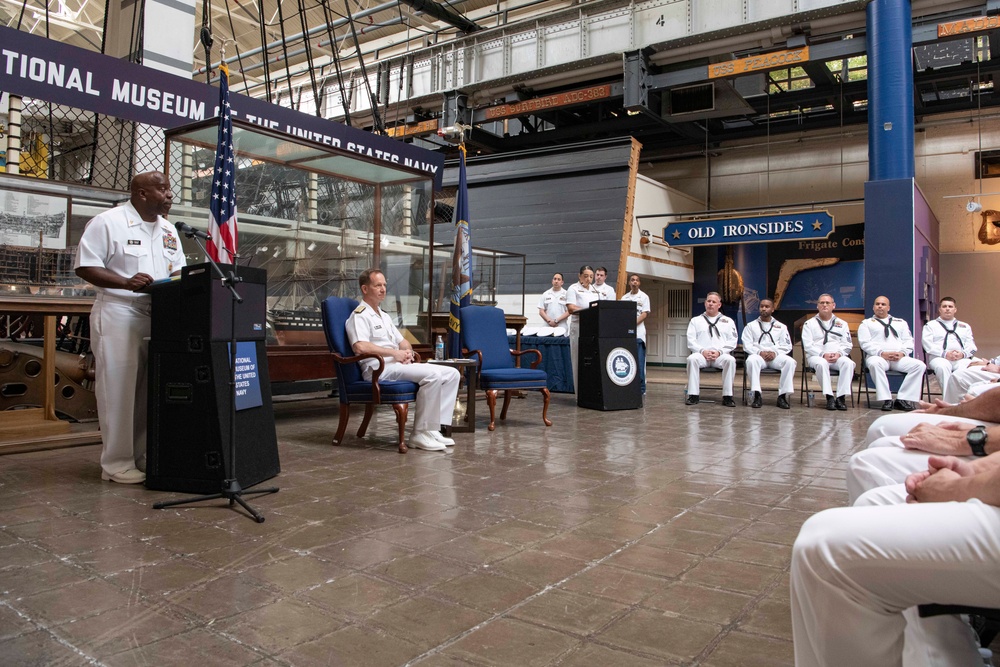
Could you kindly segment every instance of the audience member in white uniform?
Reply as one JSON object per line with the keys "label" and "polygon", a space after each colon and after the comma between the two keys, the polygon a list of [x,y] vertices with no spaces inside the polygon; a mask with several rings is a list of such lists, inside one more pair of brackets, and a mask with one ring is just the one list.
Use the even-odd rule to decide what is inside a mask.
{"label": "audience member in white uniform", "polygon": [[[441,434],[442,427],[451,423],[461,377],[457,369],[426,363],[416,363],[412,347],[395,326],[390,316],[379,307],[386,297],[387,286],[384,274],[376,269],[365,269],[358,278],[363,300],[347,320],[346,332],[355,354],[374,354],[382,357],[385,364],[379,379],[384,381],[401,380],[413,382],[419,385],[410,444],[421,449],[446,452],[446,447],[454,445],[456,441]],[[361,360],[363,377],[368,381],[379,364],[374,358]]]}
{"label": "audience member in white uniform", "polygon": [[552,287],[543,293],[538,304],[538,313],[550,328],[562,325],[570,316],[567,306],[568,291],[563,288],[563,274],[556,272],[551,279]]}
{"label": "audience member in white uniform", "polygon": [[632,273],[629,277],[628,285],[630,290],[620,300],[634,302],[636,306],[636,334],[638,358],[637,362],[640,381],[640,386],[643,396],[646,392],[646,328],[644,322],[650,312],[650,301],[647,295],[639,289],[641,285],[641,281],[638,275]]}
{"label": "audience member in white uniform", "polygon": [[[922,393],[923,378],[926,367],[924,363],[912,357],[914,342],[907,322],[889,315],[890,301],[886,296],[878,296],[873,303],[873,317],[865,320],[858,326],[858,344],[866,354],[865,363],[870,375],[875,381],[876,399],[882,403],[881,411],[890,411],[894,408],[905,411],[913,410],[915,406],[912,402],[919,401]],[[887,376],[889,370],[906,373],[894,404]]]}
{"label": "audience member in white uniform", "polygon": [[571,360],[572,364],[574,392],[579,393],[578,375],[579,363],[579,312],[590,307],[591,303],[600,299],[600,296],[592,284],[594,273],[592,266],[586,265],[580,268],[579,281],[568,289],[567,302],[567,307],[571,315],[569,320],[570,327]]}
{"label": "audience member in white uniform", "polygon": [[606,267],[598,267],[595,272],[595,277],[594,288],[599,294],[601,300],[616,300],[616,289],[610,285],[606,284],[607,272]]}
{"label": "audience member in white uniform", "polygon": [[792,344],[788,328],[773,317],[774,302],[769,299],[762,299],[759,304],[759,317],[744,328],[742,335],[743,349],[747,356],[745,362],[753,394],[751,408],[758,408],[762,406],[760,375],[763,368],[780,370],[779,392],[776,406],[783,409],[790,409],[787,396],[792,393],[794,385],[794,375],[797,364],[791,356]]}
{"label": "audience member in white uniform", "polygon": [[702,368],[709,367],[722,369],[723,406],[735,407],[733,396],[733,383],[735,372],[735,359],[731,354],[738,342],[737,329],[734,321],[721,313],[721,296],[716,292],[709,292],[705,300],[705,313],[691,319],[687,329],[687,343],[691,353],[687,358],[688,383],[686,405],[694,405],[700,402],[700,372]]}
{"label": "audience member in white uniform", "polygon": [[983,391],[1000,386],[996,384],[1000,377],[1000,356],[986,361],[975,359],[966,367],[952,372],[943,393],[943,398],[945,402],[954,404],[960,402],[969,394],[977,395]]}
{"label": "audience member in white uniform", "polygon": [[136,175],[131,182],[131,197],[128,203],[99,214],[88,223],[79,242],[75,264],[76,274],[96,288],[97,294],[90,318],[91,348],[95,357],[95,390],[103,447],[101,456],[102,480],[128,484],[145,482],[145,473],[148,351],[146,340],[150,335],[151,295],[137,293],[154,281],[178,275],[186,262],[176,229],[163,217],[169,213],[173,196],[166,176],[158,171]]}
{"label": "audience member in white uniform", "polygon": [[951,297],[943,297],[939,303],[939,317],[925,324],[921,332],[923,349],[927,357],[927,364],[935,374],[942,392],[947,389],[950,376],[953,372],[966,368],[973,362],[976,348],[971,327],[967,323],[956,320],[957,306],[955,299]]}
{"label": "audience member in white uniform", "polygon": [[966,461],[950,456],[930,456],[926,468],[909,476],[895,494],[864,494],[863,501],[875,496],[868,505],[825,510],[806,520],[793,547],[790,580],[793,640],[796,667],[835,667],[851,665],[983,665],[975,635],[962,616],[948,615],[920,618],[916,606],[929,603],[997,607],[1000,592],[1000,452]]}
{"label": "audience member in white uniform", "polygon": [[[847,322],[833,315],[836,305],[831,294],[821,294],[817,301],[818,314],[804,323],[802,330],[802,344],[806,357],[806,363],[813,369],[825,395],[827,410],[846,410],[845,396],[850,394],[855,366],[849,355],[853,347],[852,337]],[[832,387],[830,370],[831,366],[837,369],[839,374],[835,398]]]}

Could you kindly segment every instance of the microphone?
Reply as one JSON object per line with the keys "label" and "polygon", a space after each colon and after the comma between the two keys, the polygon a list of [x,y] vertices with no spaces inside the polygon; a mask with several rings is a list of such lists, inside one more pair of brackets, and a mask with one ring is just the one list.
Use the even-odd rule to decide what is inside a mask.
{"label": "microphone", "polygon": [[211,237],[205,232],[198,230],[183,222],[178,222],[174,224],[178,231],[185,234],[189,238],[196,237],[205,240],[211,240]]}

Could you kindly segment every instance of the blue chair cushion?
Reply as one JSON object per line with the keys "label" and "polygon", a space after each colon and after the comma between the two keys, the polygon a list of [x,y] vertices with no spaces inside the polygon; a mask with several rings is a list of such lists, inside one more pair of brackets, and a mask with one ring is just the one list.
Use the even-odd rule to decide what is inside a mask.
{"label": "blue chair cushion", "polygon": [[[416,400],[418,384],[407,381],[379,381],[381,403],[397,403],[412,402]],[[345,394],[341,396],[341,402],[350,404],[356,402],[364,403],[373,401],[371,381],[363,381],[348,383]]]}
{"label": "blue chair cushion", "polygon": [[547,374],[543,370],[533,369],[505,368],[499,369],[484,370],[480,377],[480,386],[484,389],[538,389],[545,388],[547,384]]}

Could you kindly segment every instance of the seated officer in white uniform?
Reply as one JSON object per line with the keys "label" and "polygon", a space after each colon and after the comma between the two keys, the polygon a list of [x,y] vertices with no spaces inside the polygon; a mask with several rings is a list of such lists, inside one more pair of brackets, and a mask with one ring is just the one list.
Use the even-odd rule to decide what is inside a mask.
{"label": "seated officer in white uniform", "polygon": [[[826,399],[826,410],[847,410],[844,396],[850,394],[855,366],[849,355],[853,347],[848,323],[834,315],[836,304],[831,294],[821,294],[817,301],[818,314],[804,323],[802,330],[802,344],[806,357],[806,362],[814,370]],[[839,375],[835,398],[833,394],[830,371],[831,366],[837,368]]]}
{"label": "seated officer in white uniform", "polygon": [[[952,372],[944,389],[943,398],[945,402],[954,404],[960,402],[967,394],[971,393],[975,395],[996,386],[996,382],[1000,379],[1000,356],[986,361],[974,359],[964,368]],[[972,392],[974,387],[978,388]]]}
{"label": "seated officer in white uniform", "polygon": [[709,292],[705,301],[705,313],[691,319],[687,329],[687,342],[691,353],[687,358],[688,384],[686,405],[694,405],[700,401],[700,369],[707,367],[722,368],[723,406],[734,407],[733,390],[733,383],[735,372],[735,360],[731,353],[736,347],[738,340],[735,322],[719,312],[721,305],[721,296],[716,292]]}
{"label": "seated officer in white uniform", "polygon": [[[442,451],[455,444],[453,439],[445,437],[441,432],[442,426],[451,423],[461,376],[457,369],[426,363],[415,363],[412,347],[393,324],[390,317],[379,307],[386,296],[387,287],[384,274],[376,269],[367,269],[358,277],[363,301],[347,320],[346,332],[355,354],[376,354],[382,356],[385,364],[380,380],[403,380],[417,383],[419,387],[410,444],[420,449]],[[361,361],[364,378],[369,380],[378,363],[374,358]]]}
{"label": "seated officer in white uniform", "polygon": [[744,351],[747,355],[745,362],[753,393],[752,408],[761,408],[762,402],[760,376],[763,367],[780,370],[779,394],[776,406],[783,409],[790,409],[787,397],[793,390],[796,362],[790,355],[792,344],[788,328],[783,324],[772,317],[774,305],[770,299],[762,299],[759,304],[760,316],[745,327],[741,337]]}
{"label": "seated officer in white uniform", "polygon": [[131,196],[128,203],[101,213],[88,222],[79,242],[75,263],[77,275],[95,287],[97,294],[91,315],[91,347],[95,357],[95,390],[103,447],[101,456],[102,480],[136,485],[145,481],[148,346],[145,339],[150,336],[151,295],[137,292],[156,280],[179,274],[186,261],[176,228],[163,217],[169,213],[173,196],[166,176],[158,171],[134,176],[131,182]]}
{"label": "seated officer in white uniform", "polygon": [[538,310],[539,314],[548,327],[565,326],[565,322],[570,316],[567,306],[568,291],[563,288],[563,275],[558,272],[553,275],[551,283],[552,287],[543,293],[538,304]]}
{"label": "seated officer in white uniform", "polygon": [[790,580],[793,637],[796,667],[864,665],[983,665],[975,635],[961,616],[951,614],[920,619],[916,606],[929,603],[995,607],[1000,595],[1000,453],[967,461],[951,457],[930,457],[927,468],[908,477],[893,499],[886,494],[868,505],[822,511],[805,522],[793,547]]}
{"label": "seated officer in white uniform", "polygon": [[[863,321],[858,327],[858,342],[866,356],[865,363],[876,384],[876,399],[882,402],[881,411],[891,411],[895,405],[898,410],[909,411],[915,408],[913,401],[920,401],[923,377],[926,368],[924,363],[911,357],[914,347],[914,342],[907,323],[889,314],[890,303],[888,297],[880,296],[875,299],[873,307],[874,316]],[[889,370],[906,373],[894,404],[886,372]]]}
{"label": "seated officer in white uniform", "polygon": [[943,297],[939,303],[939,317],[925,324],[921,332],[923,349],[927,357],[927,364],[935,374],[942,392],[946,390],[950,376],[953,372],[966,368],[973,362],[976,348],[971,327],[967,324],[956,319],[957,305],[953,297]]}

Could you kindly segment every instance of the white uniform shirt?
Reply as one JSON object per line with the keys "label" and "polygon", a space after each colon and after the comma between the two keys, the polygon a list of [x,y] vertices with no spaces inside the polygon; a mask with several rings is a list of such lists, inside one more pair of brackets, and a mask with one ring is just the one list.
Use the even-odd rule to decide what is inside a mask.
{"label": "white uniform shirt", "polygon": [[[713,320],[709,319],[706,313],[691,319],[687,329],[687,337],[688,347],[692,353],[696,353],[713,349],[726,353],[731,353],[735,348],[738,342],[737,329],[734,321],[721,313]],[[710,323],[715,325],[718,335],[714,335]]]}
{"label": "white uniform shirt", "polygon": [[538,304],[538,308],[545,311],[547,318],[554,320],[559,320],[567,311],[566,307],[568,295],[568,290],[561,288],[558,292],[551,288],[543,293]]}
{"label": "white uniform shirt", "polygon": [[[963,352],[965,358],[971,358],[977,350],[973,337],[971,326],[956,319],[946,322],[939,317],[925,324],[922,331],[922,346],[926,354],[932,357],[943,357],[948,350],[959,350]],[[955,333],[950,333],[953,329]]]}
{"label": "white uniform shirt", "polygon": [[853,347],[853,342],[847,322],[835,316],[828,322],[822,322],[817,315],[806,321],[802,330],[802,345],[807,357],[814,357],[821,356],[826,353],[835,352],[845,356],[849,355]]}
{"label": "white uniform shirt", "polygon": [[[89,221],[81,237],[77,250],[74,267],[100,267],[108,269],[119,276],[130,278],[137,273],[145,273],[157,280],[167,278],[186,264],[178,233],[172,224],[159,215],[155,223],[144,222],[132,203],[128,202],[121,206],[102,212]],[[123,289],[94,287],[98,292],[126,299],[151,299],[150,295]]]}
{"label": "white uniform shirt", "polygon": [[596,285],[596,283],[592,285],[599,295],[601,300],[616,300],[616,289],[606,283],[603,285]]}
{"label": "white uniform shirt", "polygon": [[[392,322],[390,316],[381,309],[375,309],[365,302],[361,302],[348,319],[346,323],[346,332],[351,346],[360,341],[369,342],[379,347],[394,349],[400,349],[400,343],[404,340],[401,334]],[[363,377],[368,380],[378,365],[375,359],[366,359],[361,361]],[[386,366],[396,362],[394,358],[390,356],[383,357]]]}
{"label": "white uniform shirt", "polygon": [[[903,352],[908,356],[912,355],[914,348],[914,341],[906,321],[890,316],[883,320],[879,320],[873,316],[863,321],[858,328],[858,337],[859,345],[868,356],[877,356],[884,352]],[[886,326],[891,327],[887,332]]]}
{"label": "white uniform shirt", "polygon": [[758,318],[745,325],[742,335],[743,348],[747,355],[759,353],[763,351],[771,351],[788,356],[793,348],[789,331],[785,325],[773,318],[766,324]]}
{"label": "white uniform shirt", "polygon": [[[600,299],[599,293],[594,288],[592,283],[589,288],[585,288],[579,283],[574,283],[567,291],[567,304],[576,306],[582,309],[590,307],[590,304]],[[573,323],[573,327],[577,327],[579,320],[579,312],[572,314],[570,319]]]}
{"label": "white uniform shirt", "polygon": [[[650,302],[648,296],[639,289],[636,294],[632,294],[630,290],[619,300],[624,301],[631,301],[636,303],[636,314],[637,318],[643,313],[650,313]],[[637,324],[636,333],[637,340],[646,341],[646,328],[644,322]]]}

